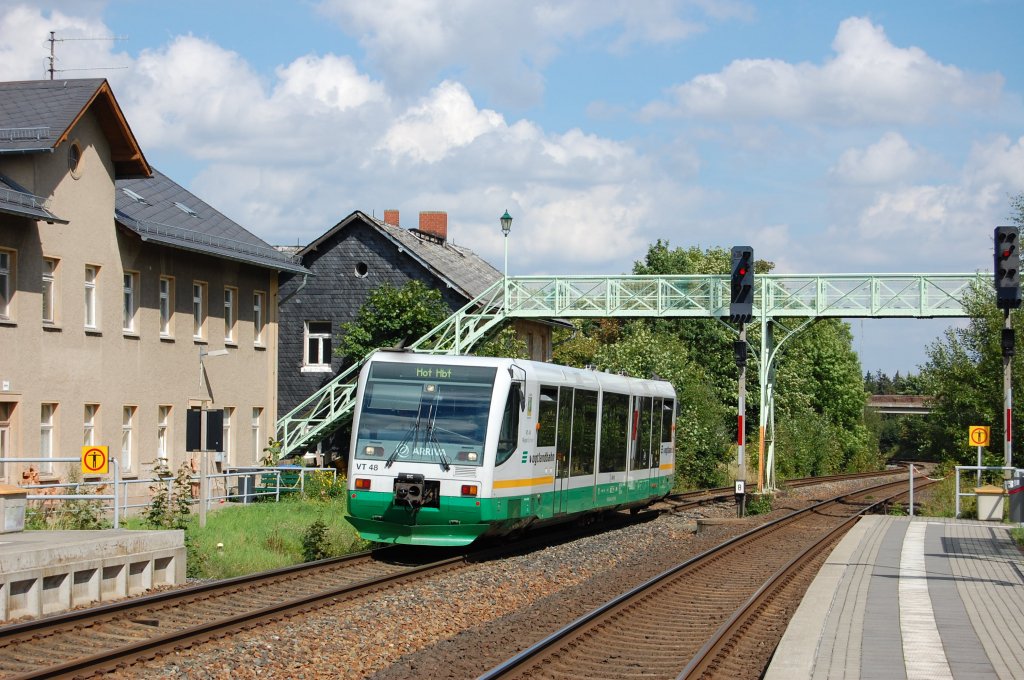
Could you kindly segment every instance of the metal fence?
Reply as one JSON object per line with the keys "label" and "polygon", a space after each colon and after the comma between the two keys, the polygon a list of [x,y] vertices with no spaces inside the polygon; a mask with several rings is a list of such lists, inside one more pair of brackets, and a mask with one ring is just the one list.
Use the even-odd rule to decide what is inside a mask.
{"label": "metal fence", "polygon": [[[120,528],[121,518],[130,510],[142,510],[151,504],[154,487],[165,486],[170,496],[175,480],[175,475],[121,480],[117,458],[112,457],[110,461],[113,479],[16,485],[27,492],[26,501],[59,501],[72,500],[101,501],[103,510],[112,514],[114,528]],[[305,493],[308,475],[319,472],[329,472],[333,483],[337,478],[337,469],[283,466],[284,467],[249,467],[228,469],[224,472],[207,475],[210,492],[207,502],[208,510],[214,503],[235,502],[246,504],[262,499],[276,502],[291,493]],[[0,458],[0,463],[81,463],[80,457],[34,458]],[[189,482],[197,491],[202,476],[195,472],[189,476]],[[70,493],[38,493],[54,489],[69,489]],[[112,487],[112,493],[95,493],[100,487]],[[188,502],[197,507],[201,500],[197,497],[191,497]],[[145,494],[138,490],[139,485],[145,486]]]}
{"label": "metal fence", "polygon": [[[1009,471],[1011,477],[1019,475],[1023,470],[1010,466],[975,466],[955,466],[955,517],[959,518],[961,511],[961,497],[977,497],[978,494],[974,491],[974,488],[981,486],[981,482],[984,481],[983,472],[992,472],[1005,473]],[[961,472],[976,471],[975,485],[970,492],[961,492]]]}

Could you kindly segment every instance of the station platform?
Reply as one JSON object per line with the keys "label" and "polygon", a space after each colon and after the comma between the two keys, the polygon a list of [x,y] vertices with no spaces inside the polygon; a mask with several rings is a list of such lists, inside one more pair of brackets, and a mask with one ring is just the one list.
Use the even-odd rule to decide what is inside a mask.
{"label": "station platform", "polygon": [[29,617],[37,617],[68,610],[76,606],[107,601],[143,593],[154,587],[184,583],[186,560],[183,530],[154,531],[96,530],[92,531],[26,531],[0,534],[0,625]]}
{"label": "station platform", "polygon": [[768,680],[790,680],[794,678],[895,679],[1024,678],[1024,556],[1009,536],[1010,524],[923,517],[866,516],[856,524],[836,547],[809,588],[788,627],[764,676]]}

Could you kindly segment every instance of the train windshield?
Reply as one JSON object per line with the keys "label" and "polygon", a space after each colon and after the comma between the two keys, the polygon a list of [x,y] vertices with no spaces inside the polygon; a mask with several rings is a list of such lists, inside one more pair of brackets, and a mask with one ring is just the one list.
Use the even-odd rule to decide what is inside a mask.
{"label": "train windshield", "polygon": [[485,367],[377,362],[371,366],[359,411],[356,459],[381,461],[386,467],[397,461],[439,464],[445,470],[450,465],[481,466],[496,367]]}

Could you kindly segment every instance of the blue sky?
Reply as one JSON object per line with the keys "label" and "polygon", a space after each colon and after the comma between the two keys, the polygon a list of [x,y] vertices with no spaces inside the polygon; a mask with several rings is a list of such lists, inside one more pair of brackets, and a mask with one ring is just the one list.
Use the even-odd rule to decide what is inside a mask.
{"label": "blue sky", "polygon": [[[1024,4],[1011,0],[866,2],[687,0],[530,2],[523,0],[311,0],[295,2],[88,0],[26,4],[0,0],[0,77],[9,80],[44,78],[48,31],[57,31],[58,77],[108,77],[149,162],[267,241],[277,244],[307,243],[355,209],[382,216],[384,209],[401,209],[403,226],[414,226],[420,210],[447,210],[450,237],[501,267],[502,244],[497,218],[506,209],[516,218],[509,239],[509,269],[512,274],[615,274],[628,272],[657,238],[685,248],[750,244],[781,273],[967,272],[991,269],[992,227],[1007,222],[1011,197],[1024,191],[1024,48],[1019,36]],[[945,321],[851,321],[864,369],[907,372],[925,361],[925,347],[950,323]]]}

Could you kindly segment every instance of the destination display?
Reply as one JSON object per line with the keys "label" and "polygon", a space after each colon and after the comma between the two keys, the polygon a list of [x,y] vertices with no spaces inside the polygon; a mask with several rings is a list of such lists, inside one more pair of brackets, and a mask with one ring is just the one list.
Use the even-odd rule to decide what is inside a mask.
{"label": "destination display", "polygon": [[491,367],[410,364],[401,363],[375,362],[371,368],[371,379],[378,380],[399,380],[480,384],[493,384],[497,368]]}

